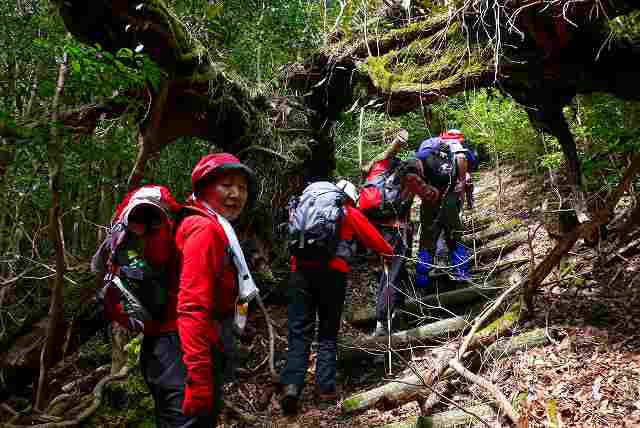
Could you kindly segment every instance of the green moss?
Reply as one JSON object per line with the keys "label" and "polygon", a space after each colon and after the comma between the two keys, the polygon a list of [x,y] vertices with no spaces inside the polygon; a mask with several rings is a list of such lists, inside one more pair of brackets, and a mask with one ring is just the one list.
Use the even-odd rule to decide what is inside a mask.
{"label": "green moss", "polygon": [[[488,51],[477,46],[469,46],[463,36],[459,22],[455,21],[429,37],[416,39],[407,46],[378,57],[369,57],[366,62],[359,65],[360,70],[368,74],[371,78],[375,86],[386,92],[404,92],[440,90],[458,85],[469,79],[479,78],[487,71],[486,64],[490,62],[486,57]],[[421,21],[420,25],[428,25]]]}
{"label": "green moss", "polygon": [[360,408],[360,403],[361,401],[357,395],[346,400],[342,403],[342,407],[343,413],[348,413],[356,409]]}
{"label": "green moss", "polygon": [[520,305],[515,304],[511,310],[505,313],[500,317],[476,333],[476,335],[483,337],[492,335],[499,331],[504,329],[513,327],[519,321],[521,314],[521,310]]}

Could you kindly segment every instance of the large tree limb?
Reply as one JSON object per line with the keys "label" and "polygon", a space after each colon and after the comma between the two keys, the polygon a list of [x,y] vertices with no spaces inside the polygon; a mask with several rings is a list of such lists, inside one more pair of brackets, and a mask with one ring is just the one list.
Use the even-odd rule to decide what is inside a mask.
{"label": "large tree limb", "polygon": [[[346,399],[342,404],[342,413],[353,413],[376,407],[387,409],[395,408],[405,403],[427,395],[430,391],[430,387],[441,378],[448,367],[449,361],[457,355],[458,351],[456,344],[450,344],[437,348],[431,352],[430,367],[425,370],[403,377],[371,390],[356,394]],[[473,340],[468,343],[467,350],[472,350],[481,346],[487,346],[492,343],[501,335],[511,330],[517,323],[520,317],[520,310],[516,308],[504,315],[494,322],[490,328],[476,332],[473,336]]]}

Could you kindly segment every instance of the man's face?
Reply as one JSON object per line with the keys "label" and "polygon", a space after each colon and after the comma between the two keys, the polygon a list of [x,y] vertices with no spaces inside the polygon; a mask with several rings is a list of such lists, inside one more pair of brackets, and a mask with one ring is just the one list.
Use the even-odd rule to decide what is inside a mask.
{"label": "man's face", "polygon": [[208,186],[203,189],[203,199],[217,212],[230,221],[236,220],[240,215],[247,202],[248,196],[248,183],[245,174],[239,171],[230,171],[213,180]]}

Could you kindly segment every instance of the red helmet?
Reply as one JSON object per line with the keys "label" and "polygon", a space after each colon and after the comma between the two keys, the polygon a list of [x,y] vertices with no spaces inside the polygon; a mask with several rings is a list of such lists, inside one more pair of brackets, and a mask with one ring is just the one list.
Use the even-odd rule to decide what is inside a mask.
{"label": "red helmet", "polygon": [[252,205],[255,199],[256,193],[256,176],[252,169],[240,162],[240,160],[233,155],[228,153],[213,153],[205,156],[199,160],[192,172],[191,178],[193,191],[195,192],[197,185],[202,179],[207,178],[232,170],[238,170],[244,173],[247,178],[248,184],[248,205]]}

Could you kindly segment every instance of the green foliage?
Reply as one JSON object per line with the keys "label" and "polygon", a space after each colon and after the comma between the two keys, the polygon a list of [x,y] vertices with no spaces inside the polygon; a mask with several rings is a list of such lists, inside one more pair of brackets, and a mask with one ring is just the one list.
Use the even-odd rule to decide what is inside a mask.
{"label": "green foliage", "polygon": [[621,176],[620,160],[625,165],[627,156],[632,153],[640,151],[640,130],[637,126],[640,122],[640,103],[631,101],[621,100],[606,94],[593,94],[589,96],[580,96],[576,98],[572,108],[567,113],[577,144],[583,167],[583,172],[588,190],[595,191],[603,186],[609,188],[617,184]]}
{"label": "green foliage", "polygon": [[609,21],[609,26],[613,37],[625,40],[633,43],[639,39],[640,39],[640,11],[636,10],[626,15],[619,16]]}
{"label": "green foliage", "polygon": [[501,158],[520,160],[535,160],[541,154],[542,148],[537,134],[531,125],[525,110],[511,99],[483,89],[478,91],[471,91],[449,99],[447,103],[436,106],[433,110],[442,117],[443,129],[456,128],[463,130],[467,138],[474,144],[486,146],[492,154]]}
{"label": "green foliage", "polygon": [[390,117],[385,113],[365,108],[362,118],[362,130],[360,125],[361,109],[356,109],[352,112],[344,114],[336,129],[336,153],[337,163],[335,175],[349,179],[356,183],[360,182],[361,176],[358,165],[359,159],[358,145],[362,139],[362,163],[366,164],[375,159],[383,153],[387,146],[384,138],[393,134],[401,128],[405,128],[409,133],[409,139],[403,151],[398,155],[402,158],[407,158],[413,154],[422,140],[432,135],[427,127],[421,113],[415,112],[394,118]]}
{"label": "green foliage", "polygon": [[[275,77],[281,65],[301,59],[312,51],[320,46],[322,41],[322,3],[307,0],[303,1],[274,0],[267,2],[252,0],[240,2],[223,0],[211,5],[206,5],[201,14],[207,19],[202,24],[204,31],[198,32],[214,43],[219,55],[244,77],[254,81],[269,81]],[[184,6],[177,8],[186,12]],[[275,80],[271,82],[277,84]]]}
{"label": "green foliage", "polygon": [[72,71],[78,81],[85,85],[90,85],[94,96],[101,96],[110,97],[116,91],[122,93],[129,89],[136,87],[142,88],[149,84],[157,91],[164,72],[145,54],[136,53],[128,48],[121,49],[114,55],[104,50],[100,46],[90,47],[80,43],[73,38],[62,48],[69,54],[69,63]]}

